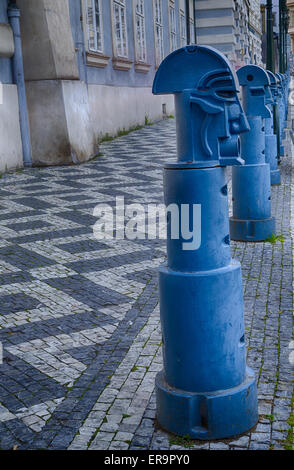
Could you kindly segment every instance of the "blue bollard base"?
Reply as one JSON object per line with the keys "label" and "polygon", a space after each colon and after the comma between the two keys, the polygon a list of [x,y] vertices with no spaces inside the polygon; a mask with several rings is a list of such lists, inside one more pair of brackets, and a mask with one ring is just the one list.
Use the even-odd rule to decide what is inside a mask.
{"label": "blue bollard base", "polygon": [[[157,419],[162,428],[170,432],[180,436],[188,436],[193,439],[207,440],[234,437],[247,432],[257,424],[258,418],[256,381],[254,373],[250,368],[247,368],[247,375],[245,381],[239,386],[226,390],[221,390],[216,392],[202,393],[192,393],[170,387],[167,383],[163,371],[159,372],[156,377],[157,413]],[[201,425],[197,425],[200,421]]]}
{"label": "blue bollard base", "polygon": [[276,169],[278,170],[272,170],[271,173],[271,185],[280,185],[281,183],[281,179],[280,170]]}
{"label": "blue bollard base", "polygon": [[272,217],[267,219],[257,220],[244,220],[234,219],[232,216],[230,219],[230,233],[231,239],[236,241],[253,242],[265,241],[268,238],[275,233],[275,218]]}

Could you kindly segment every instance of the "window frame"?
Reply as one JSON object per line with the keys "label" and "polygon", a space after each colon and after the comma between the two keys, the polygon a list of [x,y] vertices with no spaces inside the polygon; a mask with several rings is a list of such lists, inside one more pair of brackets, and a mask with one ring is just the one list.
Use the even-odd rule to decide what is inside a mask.
{"label": "window frame", "polygon": [[[85,20],[86,24],[87,42],[87,51],[99,54],[104,54],[104,42],[103,23],[103,19],[102,0],[85,0]],[[94,26],[94,20],[95,20],[94,37],[95,47],[90,46],[90,36],[89,13],[89,3],[93,4],[92,5],[93,14],[93,28]],[[98,33],[97,24],[97,18],[96,1],[99,7],[100,32],[101,50],[98,49],[98,42],[97,37]]]}
{"label": "window frame", "polygon": [[102,49],[102,53],[89,47],[90,35],[89,37],[88,16],[88,0],[82,0],[82,25],[83,29],[85,50],[86,58],[86,65],[96,67],[102,68],[106,67],[109,61],[110,57],[106,56],[104,52],[105,50],[104,34],[103,23],[103,12],[102,5],[104,1],[100,0],[101,16],[101,27]]}
{"label": "window frame", "polygon": [[[127,7],[126,0],[111,0],[111,17],[112,25],[113,53],[114,57],[121,60],[128,60],[129,56],[128,36],[127,13]],[[114,9],[116,4],[117,5],[121,8],[125,8],[124,9],[125,43],[126,48],[125,49],[125,55],[123,54],[119,54],[119,50],[117,40],[115,20],[115,14]],[[121,38],[121,47],[123,50],[123,38]],[[120,27],[120,32],[121,34],[122,30]],[[120,14],[120,20],[121,18],[121,12]]]}
{"label": "window frame", "polygon": [[[180,47],[183,47],[187,45],[188,38],[187,37],[187,20],[186,13],[182,10],[180,10],[179,13],[180,31]],[[183,26],[184,24],[184,28]]]}
{"label": "window frame", "polygon": [[[172,52],[178,48],[177,33],[177,25],[176,6],[174,0],[169,0],[168,7],[169,31],[170,52]],[[173,10],[173,21],[174,23],[172,25],[172,20],[171,13]],[[174,25],[174,31],[172,28]],[[174,45],[173,43],[174,40]]]}
{"label": "window frame", "polygon": [[[136,63],[141,64],[147,64],[147,54],[146,31],[145,0],[133,0],[133,16],[134,34],[135,56]],[[138,24],[137,23],[138,17],[142,20],[141,27],[143,23],[143,31],[140,32],[142,36],[143,46],[139,44],[137,34],[138,30],[137,28]],[[143,13],[138,13],[136,7],[138,1],[142,3],[143,9]],[[141,56],[141,51],[143,53]]]}
{"label": "window frame", "polygon": [[[164,53],[164,37],[163,33],[164,29],[163,20],[163,9],[162,0],[153,0],[153,22],[154,26],[155,56],[155,67],[158,68],[165,56]],[[157,8],[158,2],[160,5],[160,21],[156,21],[158,20],[157,15]],[[157,39],[159,38],[160,42],[160,49],[158,49],[158,43]],[[157,28],[160,33],[158,37],[157,35]]]}

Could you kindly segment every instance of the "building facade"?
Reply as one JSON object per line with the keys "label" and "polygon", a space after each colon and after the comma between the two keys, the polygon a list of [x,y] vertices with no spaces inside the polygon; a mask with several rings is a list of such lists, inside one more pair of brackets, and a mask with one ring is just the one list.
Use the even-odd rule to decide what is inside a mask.
{"label": "building facade", "polygon": [[[206,44],[218,48],[230,59],[237,68],[248,63],[261,64],[260,0],[15,0],[21,12],[20,20],[26,94],[30,130],[29,135],[32,163],[38,165],[69,164],[83,162],[97,153],[99,141],[106,135],[116,135],[119,131],[159,119],[173,113],[173,96],[152,96],[152,83],[159,64],[172,51],[187,44]],[[12,158],[7,149],[10,145],[2,143],[1,134],[6,132],[0,127],[0,158],[7,161],[1,169],[18,167],[22,162],[21,151],[22,147],[19,132],[13,131],[17,157]],[[11,68],[11,54],[4,51],[5,57],[0,57],[0,80],[15,90]],[[9,30],[7,14],[7,0],[1,0],[0,21],[2,30]],[[17,109],[17,102],[9,109]],[[0,106],[0,126],[2,120]],[[17,120],[11,118],[16,125]]]}
{"label": "building facade", "polygon": [[152,84],[156,70],[163,58],[175,49],[190,42],[195,42],[194,1],[174,0],[17,0],[21,13],[21,28],[23,45],[24,70],[26,83],[33,164],[37,165],[82,162],[97,152],[97,142],[106,135],[115,135],[118,131],[159,119],[173,112],[173,96],[152,96]]}
{"label": "building facade", "polygon": [[261,17],[261,5],[260,0],[250,0],[249,5],[249,18],[248,22],[249,36],[249,63],[259,65],[263,65],[262,48],[262,40]]}
{"label": "building facade", "polygon": [[262,43],[261,28],[260,5],[260,0],[198,0],[196,3],[196,21],[197,43],[208,44],[224,52],[237,68],[249,63],[261,65],[261,55]]}

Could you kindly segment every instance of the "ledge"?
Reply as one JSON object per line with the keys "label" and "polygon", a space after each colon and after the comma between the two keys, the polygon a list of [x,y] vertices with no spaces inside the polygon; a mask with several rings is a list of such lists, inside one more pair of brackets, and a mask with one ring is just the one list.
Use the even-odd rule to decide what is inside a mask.
{"label": "ledge", "polygon": [[112,61],[113,67],[113,69],[117,70],[126,71],[130,70],[132,66],[133,62],[125,58],[113,57]]}
{"label": "ledge", "polygon": [[109,61],[110,57],[100,54],[96,52],[91,51],[87,51],[86,54],[86,62],[88,66],[90,66],[104,68],[106,67]]}
{"label": "ledge", "polygon": [[150,71],[151,65],[149,64],[144,63],[140,62],[136,62],[134,66],[136,72],[140,73],[144,73],[146,74]]}

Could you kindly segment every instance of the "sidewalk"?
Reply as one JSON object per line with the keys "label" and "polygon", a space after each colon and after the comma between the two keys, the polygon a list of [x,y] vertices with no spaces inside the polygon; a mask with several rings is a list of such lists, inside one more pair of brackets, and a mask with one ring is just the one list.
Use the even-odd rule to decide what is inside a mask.
{"label": "sidewalk", "polygon": [[289,449],[293,447],[294,404],[293,385],[293,370],[289,358],[293,328],[291,208],[292,166],[293,145],[289,133],[286,148],[288,155],[281,162],[282,186],[272,187],[272,206],[277,225],[276,233],[284,237],[284,242],[249,244],[232,242],[232,255],[241,261],[244,284],[245,316],[249,365],[255,370],[258,380],[260,422],[255,430],[238,439],[213,443],[194,442],[169,435],[156,427],[154,383],[156,373],[162,368],[161,345],[157,282],[157,268],[165,259],[165,242],[161,240],[112,240],[95,241],[92,226],[97,220],[93,215],[93,208],[100,203],[114,205],[116,196],[124,196],[126,204],[162,202],[162,165],[168,160],[175,161],[175,120],[167,120],[101,145],[102,156],[82,166],[31,169],[6,175],[0,180],[0,337],[4,350],[4,360],[0,368],[0,449],[48,449],[234,449]]}

